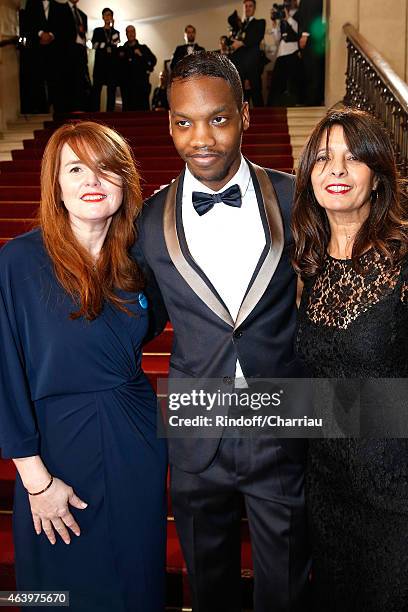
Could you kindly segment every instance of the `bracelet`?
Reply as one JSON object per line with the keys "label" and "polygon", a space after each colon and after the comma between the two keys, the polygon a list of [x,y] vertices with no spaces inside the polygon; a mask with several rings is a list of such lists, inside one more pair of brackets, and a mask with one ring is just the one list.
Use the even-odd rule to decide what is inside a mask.
{"label": "bracelet", "polygon": [[53,476],[51,476],[51,479],[47,486],[42,490],[34,493],[32,493],[27,490],[27,493],[32,496],[36,496],[41,494],[48,490],[52,484],[53,482]]}

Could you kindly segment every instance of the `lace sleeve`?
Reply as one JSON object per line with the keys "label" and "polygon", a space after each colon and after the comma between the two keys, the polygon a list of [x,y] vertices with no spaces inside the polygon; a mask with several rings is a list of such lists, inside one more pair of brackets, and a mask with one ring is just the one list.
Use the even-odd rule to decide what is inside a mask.
{"label": "lace sleeve", "polygon": [[406,258],[402,265],[401,276],[401,284],[400,299],[403,304],[408,305],[408,258]]}
{"label": "lace sleeve", "polygon": [[400,297],[401,301],[403,304],[408,305],[408,280],[404,280],[401,287],[401,292]]}

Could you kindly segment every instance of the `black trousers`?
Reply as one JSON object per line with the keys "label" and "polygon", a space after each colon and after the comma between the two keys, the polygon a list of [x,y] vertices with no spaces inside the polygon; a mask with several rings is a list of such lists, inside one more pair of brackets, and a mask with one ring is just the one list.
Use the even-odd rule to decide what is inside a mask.
{"label": "black trousers", "polygon": [[200,474],[190,474],[172,466],[171,473],[172,502],[177,529],[188,568],[194,612],[237,612],[241,611],[240,592],[240,523],[243,498],[249,525],[254,567],[254,612],[307,612],[308,606],[310,564],[303,491],[303,465],[292,463],[279,444],[268,436],[250,438],[223,438],[215,458],[209,467]]}
{"label": "black trousers", "polygon": [[48,113],[50,109],[50,105],[54,105],[54,110],[59,110],[58,105],[60,98],[60,81],[59,76],[61,69],[59,62],[60,54],[54,42],[49,45],[45,46],[38,45],[20,49],[20,77],[21,113]]}
{"label": "black trousers", "polygon": [[317,55],[309,45],[302,51],[301,67],[302,79],[302,102],[308,106],[318,106],[324,104],[324,82],[325,60],[323,55]]}
{"label": "black trousers", "polygon": [[73,43],[64,47],[61,65],[60,84],[59,88],[60,94],[59,99],[56,105],[56,110],[65,112],[78,111],[90,111],[90,106],[91,84],[88,70],[87,55],[87,50],[85,45]]}
{"label": "black trousers", "polygon": [[128,81],[121,83],[122,107],[122,111],[140,111],[138,110],[146,111],[150,110],[149,100],[150,86],[148,82],[140,80],[129,83]]}
{"label": "black trousers", "polygon": [[[92,108],[94,112],[100,111],[100,100],[102,88],[106,83],[94,79],[92,90]],[[112,113],[115,109],[116,95],[116,84],[108,83],[107,86],[107,111]]]}
{"label": "black trousers", "polygon": [[301,70],[301,62],[298,52],[282,56],[277,59],[273,70],[270,88],[268,95],[268,105],[273,106],[292,106],[300,102]]}

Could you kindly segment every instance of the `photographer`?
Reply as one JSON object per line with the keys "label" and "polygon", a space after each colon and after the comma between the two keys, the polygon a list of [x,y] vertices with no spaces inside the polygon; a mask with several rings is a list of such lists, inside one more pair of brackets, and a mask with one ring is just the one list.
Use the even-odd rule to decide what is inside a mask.
{"label": "photographer", "polygon": [[246,98],[252,98],[253,106],[263,106],[261,78],[264,65],[263,57],[261,52],[260,45],[264,37],[266,25],[265,19],[255,19],[256,0],[244,0],[243,4],[244,12],[244,19],[241,23],[240,29],[231,43],[231,48],[233,52],[230,58],[235,65],[239,73],[244,86]]}
{"label": "photographer", "polygon": [[102,87],[107,84],[107,106],[106,110],[109,112],[114,111],[115,107],[116,89],[118,78],[117,72],[118,66],[117,47],[120,41],[120,32],[113,27],[113,10],[107,7],[102,10],[102,17],[104,22],[104,26],[95,28],[93,33],[92,42],[93,49],[95,49],[95,59],[93,75],[93,83],[92,94],[93,102],[92,106],[94,111],[100,111],[100,100]]}
{"label": "photographer", "polygon": [[293,106],[299,103],[300,97],[300,76],[301,68],[299,50],[299,26],[296,18],[297,12],[297,0],[290,0],[280,5],[274,3],[271,13],[272,27],[271,32],[279,43],[276,62],[273,70],[271,83],[268,96],[268,106]]}

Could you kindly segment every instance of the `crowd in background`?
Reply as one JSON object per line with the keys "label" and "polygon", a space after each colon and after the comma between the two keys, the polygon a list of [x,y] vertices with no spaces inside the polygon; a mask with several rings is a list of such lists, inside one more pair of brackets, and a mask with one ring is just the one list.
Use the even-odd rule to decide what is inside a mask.
{"label": "crowd in background", "polygon": [[[151,96],[150,76],[156,66],[157,58],[149,47],[138,40],[135,27],[129,24],[126,29],[126,41],[122,44],[119,31],[114,27],[114,11],[107,7],[102,10],[103,26],[94,29],[91,40],[95,54],[92,83],[89,75],[87,45],[88,25],[87,15],[78,8],[78,0],[68,0],[64,5],[54,0],[29,0],[20,16],[21,55],[20,70],[22,113],[47,113],[52,106],[54,112],[87,111],[99,111],[101,107],[101,92],[105,85],[107,90],[106,111],[114,111],[117,104],[117,92],[120,88],[123,111],[167,109],[166,86],[167,75],[184,55],[204,50],[196,41],[196,28],[190,24],[185,27],[184,44],[177,46],[170,60],[164,62],[158,85]],[[272,6],[269,20],[256,17],[256,0],[243,0],[242,18],[236,9],[224,26],[229,31],[220,37],[218,53],[228,55],[237,68],[245,91],[245,98],[255,106],[263,106],[265,101],[271,106],[320,105],[323,101],[324,63],[324,33],[322,17],[322,0],[289,0]]]}

